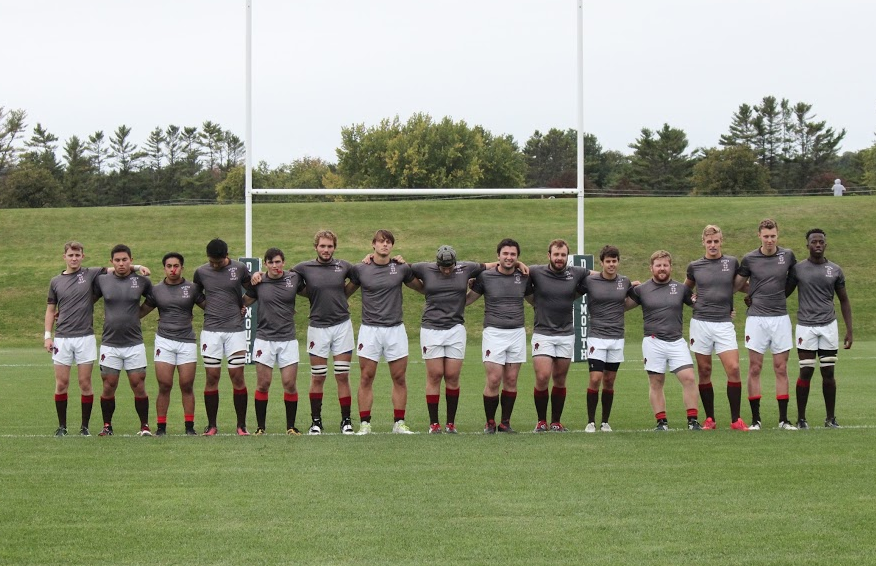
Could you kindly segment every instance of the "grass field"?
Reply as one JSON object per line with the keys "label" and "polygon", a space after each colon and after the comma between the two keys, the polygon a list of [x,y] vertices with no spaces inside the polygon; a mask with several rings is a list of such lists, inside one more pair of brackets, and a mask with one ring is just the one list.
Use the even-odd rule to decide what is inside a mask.
{"label": "grass field", "polygon": [[[47,282],[62,267],[62,242],[73,237],[86,243],[87,265],[105,264],[110,246],[122,240],[132,246],[137,261],[152,266],[157,282],[162,253],[175,248],[189,257],[188,273],[203,261],[203,244],[216,235],[229,240],[233,255],[243,255],[242,207],[0,210],[3,240],[0,282],[0,564],[585,564],[876,564],[874,381],[876,299],[864,291],[876,283],[868,247],[876,212],[871,199],[596,199],[587,202],[586,251],[593,254],[606,242],[621,246],[623,273],[645,280],[648,254],[660,247],[674,252],[677,279],[687,262],[701,255],[698,236],[704,224],[717,221],[726,231],[725,251],[739,256],[757,246],[756,224],[764,215],[778,218],[783,242],[803,256],[803,232],[816,224],[828,231],[828,256],[845,268],[855,314],[856,340],[852,350],[841,352],[837,369],[839,430],[822,429],[823,405],[819,387],[813,386],[808,414],[813,431],[779,432],[771,372],[765,371],[763,417],[769,429],[751,434],[729,432],[723,374],[715,374],[718,431],[686,432],[678,383],[666,379],[671,433],[655,435],[639,348],[641,314],[629,312],[626,360],[619,373],[611,434],[584,435],[586,367],[573,365],[564,422],[574,433],[484,437],[479,343],[482,301],[468,312],[470,343],[463,374],[458,436],[391,436],[390,384],[383,363],[375,385],[374,428],[381,433],[366,437],[325,436],[292,438],[282,435],[282,397],[277,383],[272,390],[266,437],[231,437],[234,422],[229,380],[222,380],[218,438],[184,438],[178,388],[172,394],[167,438],[138,438],[131,390],[120,386],[113,438],[51,438],[55,425],[50,358],[40,348]],[[575,241],[573,200],[528,200],[320,204],[255,206],[255,251],[278,243],[292,263],[313,256],[310,239],[318,228],[333,227],[341,237],[339,257],[354,259],[366,254],[374,228],[387,227],[397,234],[397,250],[413,261],[429,260],[440,243],[454,244],[463,259],[492,259],[496,242],[507,234],[522,242],[524,262],[543,262],[546,243],[556,236]],[[414,353],[409,370],[408,422],[418,432],[427,429],[423,364]],[[522,368],[513,425],[525,432],[535,426],[530,363]],[[415,353],[421,300],[406,290],[406,321]],[[324,414],[333,432],[339,420],[333,385],[328,384]],[[69,420],[72,433],[78,420],[78,387],[71,386]],[[147,388],[153,400],[150,415],[153,424],[156,384],[150,367]],[[198,429],[205,423],[201,393],[196,394]],[[299,389],[305,392],[309,366],[301,362]],[[304,394],[298,423],[306,423],[309,412]],[[299,336],[306,324],[306,304],[299,314]],[[151,343],[154,315],[146,325],[147,344]],[[203,370],[199,367],[195,390],[203,390]],[[91,428],[99,424],[99,407],[95,407]],[[255,370],[246,368],[251,393]],[[351,303],[358,322],[358,293]]]}

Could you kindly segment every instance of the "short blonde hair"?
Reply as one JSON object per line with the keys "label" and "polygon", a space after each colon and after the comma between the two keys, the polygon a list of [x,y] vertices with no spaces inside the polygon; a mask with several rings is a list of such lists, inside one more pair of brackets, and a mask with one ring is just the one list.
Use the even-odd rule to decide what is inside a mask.
{"label": "short blonde hair", "polygon": [[672,262],[672,258],[671,255],[668,251],[664,250],[656,250],[650,257],[650,265],[653,265],[656,260],[664,258],[668,258],[671,266]]}
{"label": "short blonde hair", "polygon": [[702,233],[702,238],[704,241],[707,236],[718,235],[723,239],[723,234],[721,229],[716,225],[707,225],[704,229]]}
{"label": "short blonde hair", "polygon": [[65,255],[70,249],[84,253],[84,246],[80,242],[76,241],[69,241],[65,243],[64,250]]}

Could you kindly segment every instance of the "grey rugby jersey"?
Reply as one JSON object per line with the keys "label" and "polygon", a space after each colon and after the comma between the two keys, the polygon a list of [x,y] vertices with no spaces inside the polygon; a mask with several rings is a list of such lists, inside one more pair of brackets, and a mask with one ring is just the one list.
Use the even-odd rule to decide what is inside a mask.
{"label": "grey rugby jersey", "polygon": [[483,326],[504,329],[512,329],[524,327],[525,321],[523,299],[528,293],[528,277],[516,270],[512,274],[506,275],[500,272],[497,268],[481,272],[477,277],[472,288],[473,292],[483,295],[485,304]]}
{"label": "grey rugby jersey", "polygon": [[587,293],[587,303],[590,320],[590,327],[589,336],[605,339],[623,339],[625,324],[624,318],[626,298],[632,282],[627,277],[618,273],[614,279],[606,279],[599,273],[588,277],[586,281]]}
{"label": "grey rugby jersey", "polygon": [[55,332],[55,336],[59,338],[73,338],[93,335],[93,283],[99,275],[107,273],[106,268],[98,267],[80,268],[77,272],[70,274],[62,273],[52,278],[48,293],[47,304],[55,304],[58,314]]}
{"label": "grey rugby jersey", "polygon": [[159,316],[156,334],[161,337],[170,340],[187,343],[194,343],[196,338],[193,328],[193,309],[195,305],[201,302],[205,299],[193,282],[182,279],[180,283],[173,285],[167,284],[165,280],[154,286],[151,297],[147,296],[145,301],[148,306],[157,308]]}
{"label": "grey rugby jersey", "polygon": [[769,256],[764,255],[759,248],[750,252],[743,257],[738,274],[749,279],[749,293],[752,303],[748,310],[748,316],[782,316],[787,314],[785,291],[788,272],[796,263],[796,259],[792,250],[778,247],[776,254]]}
{"label": "grey rugby jersey", "polygon": [[290,341],[295,339],[295,323],[294,319],[296,295],[303,286],[302,277],[295,271],[284,271],[281,277],[273,279],[264,273],[261,282],[247,290],[246,295],[257,300],[259,304],[257,315],[257,322],[256,337],[263,340],[272,341]]}
{"label": "grey rugby jersey", "polygon": [[414,276],[410,265],[391,262],[385,265],[359,263],[353,266],[349,277],[353,283],[360,286],[362,294],[362,324],[370,326],[387,327],[397,326],[403,322],[402,301],[402,285],[412,280]]}
{"label": "grey rugby jersey", "polygon": [[711,259],[704,257],[690,263],[687,267],[686,278],[696,283],[696,290],[697,300],[693,308],[693,319],[711,322],[732,322],[731,313],[733,306],[734,282],[739,266],[738,260],[732,256],[723,255],[721,258]]}
{"label": "grey rugby jersey", "polygon": [[130,347],[143,343],[139,314],[140,301],[141,297],[149,297],[152,293],[153,285],[147,277],[132,273],[124,277],[119,277],[114,274],[107,273],[99,276],[96,280],[94,286],[94,295],[103,298],[105,318],[102,335],[102,344],[114,347]]}
{"label": "grey rugby jersey", "polygon": [[819,264],[813,263],[807,259],[796,264],[789,274],[790,281],[797,285],[797,289],[799,306],[797,316],[798,324],[804,326],[825,326],[837,319],[834,304],[834,296],[837,289],[844,288],[846,283],[844,274],[840,266],[830,261]]}
{"label": "grey rugby jersey", "polygon": [[458,262],[449,275],[443,275],[435,262],[416,263],[411,266],[413,274],[422,281],[425,293],[425,302],[421,325],[423,328],[443,330],[449,329],[458,324],[464,323],[464,311],[469,279],[474,278],[484,270],[484,264],[469,262]]}
{"label": "grey rugby jersey", "polygon": [[229,260],[229,264],[219,270],[215,270],[207,263],[197,268],[192,279],[205,296],[204,330],[216,332],[238,332],[244,330],[244,318],[241,312],[243,290],[250,287],[251,274],[244,263],[234,260]]}
{"label": "grey rugby jersey", "polygon": [[555,272],[550,265],[534,265],[529,267],[529,281],[530,291],[533,296],[535,313],[534,324],[534,332],[549,336],[563,336],[573,334],[573,301],[581,294],[586,294],[589,269],[583,267],[569,266],[559,272]]}
{"label": "grey rugby jersey", "polygon": [[629,296],[643,307],[644,336],[652,336],[664,341],[677,341],[683,337],[683,304],[692,305],[691,297],[693,292],[686,285],[673,279],[664,284],[658,284],[652,278],[637,287],[632,287],[629,292]]}
{"label": "grey rugby jersey", "polygon": [[307,287],[307,294],[310,304],[309,324],[313,327],[320,328],[326,328],[340,324],[350,319],[349,306],[345,290],[345,285],[353,266],[345,260],[333,259],[327,263],[323,263],[315,259],[299,263],[292,270],[301,275]]}

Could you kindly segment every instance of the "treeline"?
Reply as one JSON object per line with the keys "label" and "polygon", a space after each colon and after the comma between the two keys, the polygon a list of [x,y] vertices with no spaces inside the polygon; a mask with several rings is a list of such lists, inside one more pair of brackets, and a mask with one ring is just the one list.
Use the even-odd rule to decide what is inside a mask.
{"label": "treeline", "polygon": [[[856,152],[839,153],[846,130],[837,131],[817,119],[810,104],[767,96],[756,104],[742,104],[731,118],[727,134],[721,135],[716,147],[691,149],[684,130],[665,124],[659,129],[643,128],[626,153],[603,149],[595,136],[584,134],[585,191],[592,196],[808,194],[831,186],[838,177],[848,186],[876,186],[876,146]],[[63,143],[39,122],[27,137],[26,111],[0,109],[0,207],[98,206],[192,202],[240,202],[244,188],[244,144],[236,134],[209,120],[201,125],[156,127],[139,146],[133,139],[131,129],[123,124],[107,136],[102,130],[82,137],[73,135]],[[545,132],[535,131],[521,148],[513,136],[493,133],[482,126],[418,113],[403,121],[396,117],[371,126],[357,124],[342,128],[336,163],[306,156],[275,167],[261,161],[254,170],[254,186],[266,188],[461,188],[575,187],[577,182],[577,131],[552,128]]]}

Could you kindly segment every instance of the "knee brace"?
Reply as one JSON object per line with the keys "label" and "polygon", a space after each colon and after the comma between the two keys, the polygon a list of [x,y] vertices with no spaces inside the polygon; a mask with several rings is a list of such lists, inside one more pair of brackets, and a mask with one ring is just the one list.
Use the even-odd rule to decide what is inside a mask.
{"label": "knee brace", "polygon": [[324,378],[327,374],[327,365],[312,365],[311,368],[311,373],[312,377],[320,378]]}
{"label": "knee brace", "polygon": [[221,359],[213,358],[214,357],[209,357],[203,356],[203,363],[206,368],[216,368],[221,367]]}
{"label": "knee brace", "polygon": [[805,369],[810,368],[814,369],[815,365],[815,359],[800,359],[799,361],[799,365],[800,369]]}
{"label": "knee brace", "polygon": [[820,358],[820,364],[822,368],[834,366],[837,361],[837,355],[831,355],[829,356],[824,356]]}
{"label": "knee brace", "polygon": [[245,356],[233,356],[228,359],[228,368],[237,368],[245,366]]}
{"label": "knee brace", "polygon": [[334,363],[334,373],[336,377],[339,374],[348,374],[350,371],[351,363],[346,361],[338,361]]}

